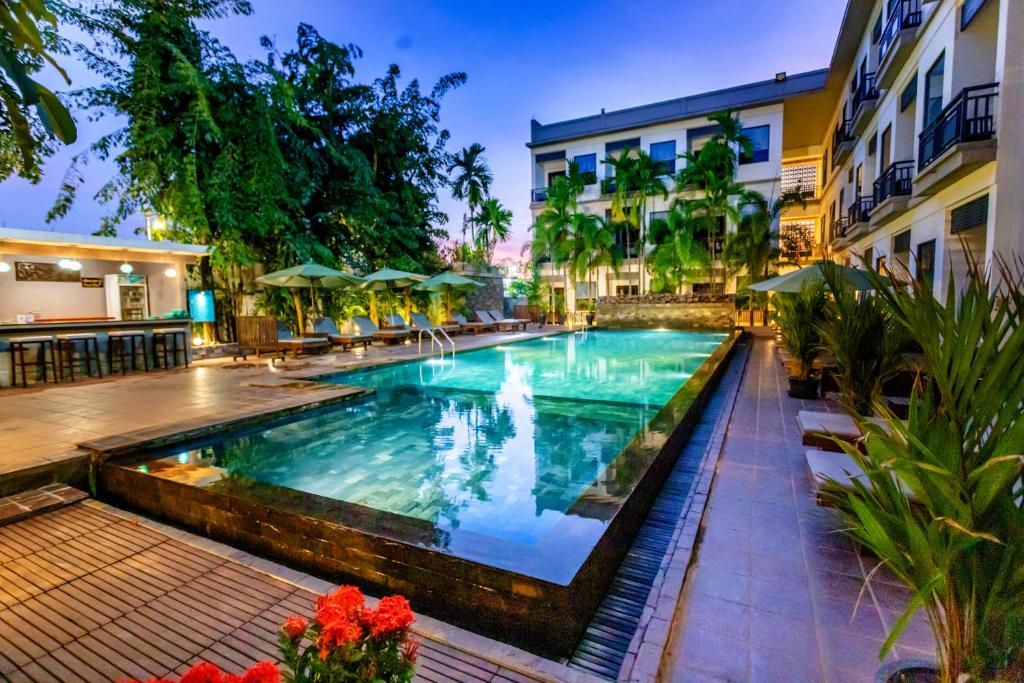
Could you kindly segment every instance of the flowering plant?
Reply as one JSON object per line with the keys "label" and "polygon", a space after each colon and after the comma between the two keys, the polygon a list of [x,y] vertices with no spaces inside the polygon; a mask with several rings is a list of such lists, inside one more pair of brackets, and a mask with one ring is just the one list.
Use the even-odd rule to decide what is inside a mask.
{"label": "flowering plant", "polygon": [[[179,678],[178,683],[281,683],[281,676],[274,662],[265,661],[254,664],[243,674],[238,676],[222,672],[214,663],[200,662],[194,665]],[[149,678],[144,683],[175,683],[172,679],[165,678]],[[144,682],[137,679],[125,679],[120,683],[142,683]]]}
{"label": "flowering plant", "polygon": [[409,630],[414,618],[406,598],[396,595],[382,598],[376,608],[367,608],[360,590],[352,586],[342,586],[332,594],[317,598],[314,619],[308,620],[299,616],[291,616],[282,624],[279,646],[288,670],[285,675],[288,681],[296,683],[331,683],[344,681],[406,683],[412,680],[418,645],[409,638]]}

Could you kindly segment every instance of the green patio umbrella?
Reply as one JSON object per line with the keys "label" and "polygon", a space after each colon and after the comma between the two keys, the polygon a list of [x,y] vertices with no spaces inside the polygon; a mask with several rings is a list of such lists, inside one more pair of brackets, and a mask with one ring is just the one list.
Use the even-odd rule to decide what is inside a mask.
{"label": "green patio umbrella", "polygon": [[[848,283],[855,289],[861,291],[867,291],[876,289],[864,271],[828,261],[818,261],[813,264],[788,273],[753,284],[749,285],[747,289],[763,292],[771,291],[792,293],[799,292],[805,283],[823,279],[822,266],[827,263],[831,264]],[[888,283],[888,278],[882,278]]]}
{"label": "green patio umbrella", "polygon": [[[355,275],[310,262],[305,264],[266,274],[256,279],[256,282],[269,286],[284,287],[294,290],[309,287],[311,295],[311,302],[315,302],[315,297],[313,291],[316,286],[327,288],[343,288],[362,285],[363,279]],[[300,334],[304,328],[304,320],[300,301],[297,293],[293,291],[293,299],[296,309]]]}
{"label": "green patio umbrella", "polygon": [[450,271],[447,271],[434,276],[412,288],[417,290],[444,293],[445,295],[447,320],[451,318],[451,304],[450,299],[452,291],[483,287],[481,283]]}
{"label": "green patio umbrella", "polygon": [[[385,268],[365,276],[361,286],[372,293],[383,291],[390,297],[391,291],[395,289],[407,289],[428,279],[427,276],[408,272]],[[376,314],[375,300],[371,298],[371,316],[375,324],[379,324]]]}

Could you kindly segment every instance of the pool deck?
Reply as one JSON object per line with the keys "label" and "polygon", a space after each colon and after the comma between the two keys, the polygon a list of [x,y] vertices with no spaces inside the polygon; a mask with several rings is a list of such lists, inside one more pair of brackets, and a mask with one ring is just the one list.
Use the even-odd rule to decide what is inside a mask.
{"label": "pool deck", "polygon": [[[880,570],[862,595],[865,576],[874,569],[875,561],[856,552],[850,542],[838,532],[841,523],[835,511],[815,505],[795,416],[800,409],[835,410],[828,402],[795,400],[786,395],[787,377],[776,356],[773,341],[759,338],[753,346],[727,431],[693,563],[687,573],[661,670],[662,680],[706,683],[751,681],[871,683],[879,666],[878,653],[888,631],[908,600],[910,594]],[[920,613],[909,625],[891,657],[931,657],[934,653],[931,634]]]}
{"label": "pool deck", "polygon": [[[234,363],[230,358],[199,361],[191,367],[86,380],[62,385],[46,385],[32,389],[0,389],[0,496],[47,482],[31,478],[33,473],[50,471],[57,475],[53,482],[80,472],[88,452],[79,446],[118,437],[122,441],[190,430],[228,420],[350,397],[352,389],[333,385],[318,385],[300,380],[361,365],[419,358],[415,344],[390,346],[373,345],[368,351],[336,352],[290,359],[273,368],[266,358]],[[559,327],[531,325],[527,332],[457,336],[457,348],[460,352],[492,345],[531,338],[563,330]]]}

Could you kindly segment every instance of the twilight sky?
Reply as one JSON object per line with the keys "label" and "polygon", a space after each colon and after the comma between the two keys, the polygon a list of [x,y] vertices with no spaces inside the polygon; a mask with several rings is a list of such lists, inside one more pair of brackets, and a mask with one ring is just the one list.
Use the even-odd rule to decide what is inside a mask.
{"label": "twilight sky", "polygon": [[[452,132],[450,151],[477,141],[484,145],[495,180],[491,192],[514,212],[514,238],[498,254],[517,258],[529,226],[530,155],[525,146],[531,117],[546,123],[703,92],[769,78],[779,71],[794,73],[828,66],[846,0],[769,0],[581,1],[363,0],[253,0],[254,15],[214,22],[206,26],[242,60],[262,55],[258,41],[261,34],[274,37],[282,49],[292,46],[298,22],[312,23],[327,39],[362,46],[365,57],[357,63],[357,81],[370,82],[392,63],[400,65],[405,79],[418,78],[427,91],[444,72],[467,71],[468,83],[446,97],[442,124]],[[68,218],[49,226],[44,221],[70,157],[114,124],[110,121],[90,122],[79,112],[79,142],[49,160],[44,179],[35,187],[15,177],[0,183],[0,226],[90,233],[106,210],[91,199],[93,191],[110,176],[110,168],[93,162],[86,169],[87,184]],[[457,237],[464,207],[445,195],[440,203],[451,219],[447,227]],[[78,65],[65,63],[77,86],[87,83],[91,77]],[[126,237],[135,226],[121,230]]]}

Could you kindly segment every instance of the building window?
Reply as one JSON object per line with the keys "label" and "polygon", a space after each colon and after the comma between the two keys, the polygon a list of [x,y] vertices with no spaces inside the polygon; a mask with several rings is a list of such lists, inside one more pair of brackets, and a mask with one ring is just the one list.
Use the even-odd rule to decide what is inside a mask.
{"label": "building window", "polygon": [[862,264],[866,270],[871,270],[873,266],[874,253],[873,247],[867,247],[864,251],[862,257]]}
{"label": "building window", "polygon": [[885,255],[881,255],[876,258],[875,265],[876,270],[879,274],[887,276],[888,275],[887,264],[887,258]]}
{"label": "building window", "polygon": [[743,134],[747,136],[751,143],[751,149],[749,155],[746,151],[741,150],[739,161],[740,164],[746,164],[764,162],[768,161],[769,157],[770,131],[770,126],[766,125],[743,129]]}
{"label": "building window", "polygon": [[931,288],[934,284],[935,268],[935,255],[936,243],[934,239],[919,244],[917,248],[917,278]]}
{"label": "building window", "polygon": [[951,210],[950,220],[951,234],[958,234],[970,229],[987,225],[988,219],[989,196],[986,194]]}
{"label": "building window", "polygon": [[891,143],[892,127],[890,123],[883,132],[881,140],[881,153],[879,171],[880,173],[884,173],[889,167],[891,163]]}
{"label": "building window", "polygon": [[639,285],[616,285],[616,296],[622,296],[637,295],[639,292]]}
{"label": "building window", "polygon": [[675,140],[662,142],[654,143],[650,144],[650,155],[653,161],[657,162],[662,169],[661,175],[674,174],[676,169],[675,165],[676,157],[676,144]]}
{"label": "building window", "polygon": [[910,105],[914,103],[916,99],[918,82],[917,78],[917,74],[916,72],[907,85],[900,94],[900,112],[905,111]]}
{"label": "building window", "polygon": [[961,31],[966,30],[969,25],[984,5],[987,0],[965,0],[961,8],[961,16],[960,27]]}
{"label": "building window", "polygon": [[566,171],[562,170],[562,171],[551,172],[547,174],[547,183],[546,187],[553,187],[555,182],[557,178],[566,176]]}
{"label": "building window", "polygon": [[813,198],[817,196],[817,170],[818,166],[816,162],[805,162],[807,163],[794,164],[783,166],[781,173],[781,192],[799,192],[806,198]]}
{"label": "building window", "polygon": [[779,243],[782,254],[789,259],[806,259],[813,255],[815,240],[815,220],[808,220],[786,221],[780,224],[779,235]]}
{"label": "building window", "polygon": [[923,126],[926,128],[937,119],[943,107],[944,56],[943,52],[926,74],[924,100],[924,115]]}
{"label": "building window", "polygon": [[579,172],[584,181],[584,185],[592,185],[597,183],[597,163],[596,154],[587,154],[585,155],[578,155],[574,157],[574,162],[577,164]]}

